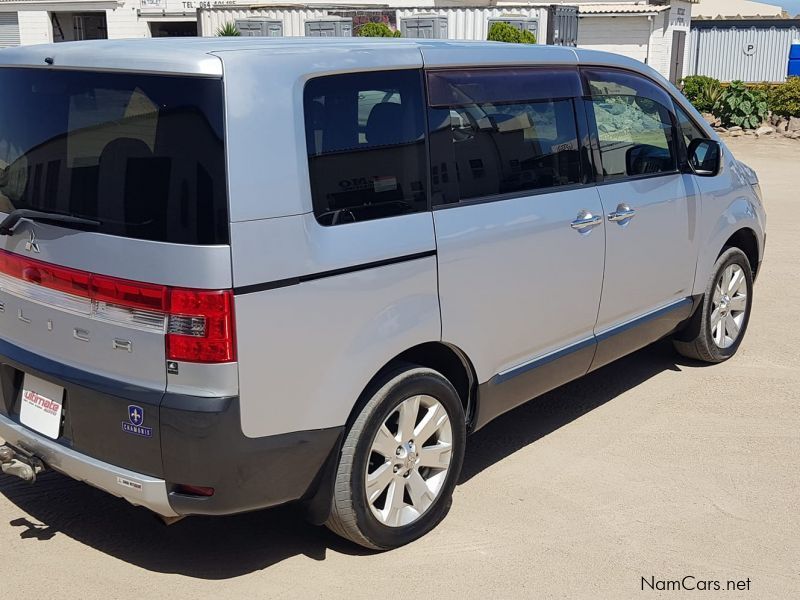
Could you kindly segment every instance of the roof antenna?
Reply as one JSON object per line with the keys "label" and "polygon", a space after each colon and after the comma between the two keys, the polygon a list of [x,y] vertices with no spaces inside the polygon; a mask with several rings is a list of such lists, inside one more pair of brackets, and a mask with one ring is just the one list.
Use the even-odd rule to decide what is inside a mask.
{"label": "roof antenna", "polygon": [[51,65],[55,64],[54,63],[54,61],[53,57],[46,57],[44,60],[46,64]]}

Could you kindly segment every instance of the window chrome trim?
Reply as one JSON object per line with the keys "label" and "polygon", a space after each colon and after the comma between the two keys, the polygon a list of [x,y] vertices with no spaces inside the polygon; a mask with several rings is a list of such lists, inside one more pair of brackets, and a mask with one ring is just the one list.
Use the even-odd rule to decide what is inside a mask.
{"label": "window chrome trim", "polygon": [[596,182],[588,182],[554,187],[540,188],[515,192],[510,192],[503,194],[498,194],[487,196],[483,196],[453,203],[437,204],[432,207],[434,211],[439,210],[478,205],[509,200],[520,199],[534,196],[538,196],[579,190],[595,186]]}

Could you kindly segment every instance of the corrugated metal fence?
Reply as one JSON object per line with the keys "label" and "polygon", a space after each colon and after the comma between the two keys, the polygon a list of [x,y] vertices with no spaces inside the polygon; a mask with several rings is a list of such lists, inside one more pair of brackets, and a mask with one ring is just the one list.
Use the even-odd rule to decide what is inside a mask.
{"label": "corrugated metal fence", "polygon": [[0,13],[0,47],[17,46],[20,44],[20,34],[17,13],[13,12],[11,13]]}
{"label": "corrugated metal fence", "polygon": [[689,64],[688,74],[711,76],[725,82],[740,80],[746,82],[783,82],[787,76],[789,51],[793,40],[800,39],[800,29],[796,26],[779,27],[773,26],[767,27],[747,26],[749,27],[712,27],[692,28],[690,37]]}

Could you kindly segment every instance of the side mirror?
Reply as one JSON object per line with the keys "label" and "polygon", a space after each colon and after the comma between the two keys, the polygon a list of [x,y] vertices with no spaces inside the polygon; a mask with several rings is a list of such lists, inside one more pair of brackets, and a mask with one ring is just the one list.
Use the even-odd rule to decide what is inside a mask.
{"label": "side mirror", "polygon": [[693,139],[687,150],[689,166],[694,174],[701,177],[713,177],[719,174],[721,167],[721,162],[722,152],[720,144],[714,140],[706,139]]}

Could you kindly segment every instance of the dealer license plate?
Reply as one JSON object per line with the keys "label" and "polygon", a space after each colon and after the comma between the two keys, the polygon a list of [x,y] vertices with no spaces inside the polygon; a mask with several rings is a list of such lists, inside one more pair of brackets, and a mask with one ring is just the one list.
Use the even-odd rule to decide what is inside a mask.
{"label": "dealer license plate", "polygon": [[63,405],[64,389],[59,386],[29,374],[24,375],[21,401],[20,420],[22,424],[50,438],[55,439],[59,438]]}

